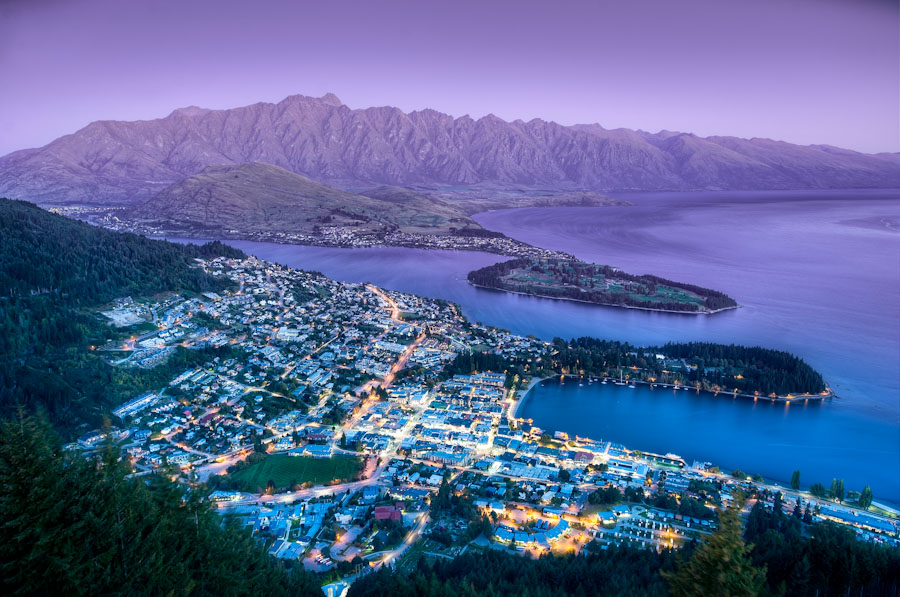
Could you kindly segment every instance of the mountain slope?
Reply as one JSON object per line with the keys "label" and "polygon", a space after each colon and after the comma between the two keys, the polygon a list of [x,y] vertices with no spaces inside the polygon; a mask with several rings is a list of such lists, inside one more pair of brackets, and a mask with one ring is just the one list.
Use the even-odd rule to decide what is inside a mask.
{"label": "mountain slope", "polygon": [[[28,410],[42,408],[54,423],[70,431],[82,423],[102,424],[102,415],[125,399],[164,383],[165,366],[144,370],[127,370],[110,366],[98,352],[87,350],[89,345],[100,345],[120,334],[98,318],[96,308],[116,298],[130,295],[136,298],[167,291],[219,291],[231,284],[196,268],[195,258],[219,256],[242,257],[244,253],[217,242],[199,246],[175,244],[126,233],[113,232],[47,212],[30,203],[0,199],[0,415],[13,413],[20,406]],[[206,353],[181,349],[168,363],[175,368],[211,357]]]}
{"label": "mountain slope", "polygon": [[348,188],[366,188],[381,185],[425,185],[433,187],[481,184],[562,190],[654,190],[900,187],[900,161],[890,154],[870,155],[823,146],[800,146],[765,139],[705,138],[666,131],[654,134],[624,129],[607,130],[598,125],[565,126],[541,120],[507,122],[492,115],[476,120],[466,116],[456,118],[429,109],[407,113],[391,106],[351,110],[330,93],[322,98],[291,96],[276,104],[260,103],[228,110],[180,109],[161,119],[131,122],[99,121],[38,149],[22,150],[0,158],[0,194],[46,203],[133,204],[150,198],[163,189],[210,166],[265,162],[321,182]]}
{"label": "mountain slope", "polygon": [[313,233],[324,227],[339,227],[344,230],[362,233],[399,231],[420,234],[446,234],[465,230],[467,235],[475,231],[480,235],[486,232],[469,215],[492,209],[559,205],[598,206],[622,203],[596,193],[578,192],[544,194],[496,193],[465,197],[455,193],[452,198],[439,197],[412,189],[384,185],[359,193],[351,193],[327,186],[273,165],[254,162],[248,164],[211,166],[164,189],[148,200],[126,211],[124,217],[139,227],[159,228],[196,235],[228,233],[242,235],[256,233]]}
{"label": "mountain slope", "polygon": [[254,162],[235,166],[211,166],[174,184],[131,211],[130,215],[138,220],[176,224],[195,231],[206,229],[213,231],[232,229],[242,232],[311,231],[318,226],[337,226],[354,228],[360,231],[381,231],[390,230],[446,232],[451,226],[481,228],[473,220],[446,202],[405,189],[381,187],[366,195],[351,193],[326,186],[273,165]]}
{"label": "mountain slope", "polygon": [[101,467],[94,459],[67,452],[42,419],[7,416],[0,423],[0,485],[4,490],[0,505],[0,590],[7,595],[258,595],[316,597],[323,595],[318,577],[299,566],[290,571],[267,553],[266,546],[235,525],[225,525],[199,491],[177,485],[164,475],[132,476],[127,461],[117,461],[113,449],[104,456]]}

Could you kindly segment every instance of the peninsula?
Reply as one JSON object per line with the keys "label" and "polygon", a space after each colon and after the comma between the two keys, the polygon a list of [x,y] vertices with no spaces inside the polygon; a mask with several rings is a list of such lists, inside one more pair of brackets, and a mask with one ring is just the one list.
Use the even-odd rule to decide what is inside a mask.
{"label": "peninsula", "polygon": [[474,286],[541,297],[639,309],[696,314],[711,314],[738,307],[736,301],[724,293],[690,284],[676,282],[652,275],[632,275],[613,267],[584,262],[572,257],[555,257],[522,257],[491,265],[468,273],[468,281]]}

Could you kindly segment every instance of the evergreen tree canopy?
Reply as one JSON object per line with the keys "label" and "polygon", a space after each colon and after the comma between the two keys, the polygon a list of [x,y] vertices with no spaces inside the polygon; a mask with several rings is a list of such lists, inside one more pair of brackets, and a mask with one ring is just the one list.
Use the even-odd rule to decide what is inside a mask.
{"label": "evergreen tree canopy", "polygon": [[742,540],[738,506],[721,512],[719,516],[719,527],[694,553],[688,561],[680,565],[675,572],[664,575],[670,584],[672,594],[676,596],[693,597],[699,595],[719,595],[752,597],[760,594],[765,581],[765,568],[759,569],[753,565],[748,554],[750,549]]}
{"label": "evergreen tree canopy", "polygon": [[608,550],[589,550],[586,555],[561,557],[547,556],[535,560],[502,551],[488,550],[477,554],[469,552],[452,560],[420,561],[418,567],[408,573],[396,572],[386,567],[355,582],[350,588],[349,597],[446,597],[453,596],[474,597],[518,595],[530,597],[551,597],[568,595],[589,596],[645,596],[666,594],[666,587],[658,571],[672,567],[675,557],[669,552],[658,553],[634,548],[613,547]]}
{"label": "evergreen tree canopy", "polygon": [[[242,257],[244,253],[215,241],[199,247],[152,240],[137,235],[110,231],[47,212],[30,203],[0,199],[0,414],[11,415],[19,405],[30,411],[44,408],[55,425],[71,428],[83,421],[98,426],[105,411],[146,388],[146,381],[156,382],[158,373],[114,370],[105,360],[88,350],[89,345],[102,344],[117,333],[90,310],[124,295],[142,297],[165,291],[195,291],[220,290],[231,283],[207,274],[196,266],[195,259],[215,256]],[[188,364],[193,359],[182,352],[174,361]]]}
{"label": "evergreen tree canopy", "polygon": [[768,508],[759,500],[751,510],[744,533],[745,540],[753,545],[750,555],[755,566],[766,566],[767,588],[770,593],[776,594],[783,589],[788,595],[801,597],[816,595],[821,596],[850,594],[863,596],[896,595],[900,592],[900,549],[887,545],[878,545],[857,540],[854,531],[829,522],[814,524],[808,503],[801,518],[785,515],[780,509]]}
{"label": "evergreen tree canopy", "polygon": [[152,594],[191,595],[322,595],[316,580],[302,570],[287,571],[245,532],[221,525],[221,519],[196,495],[160,476],[127,478],[128,468],[116,460],[117,451],[111,447],[100,463],[63,452],[46,419],[20,416],[0,425],[0,592],[9,595],[45,594],[50,595]]}

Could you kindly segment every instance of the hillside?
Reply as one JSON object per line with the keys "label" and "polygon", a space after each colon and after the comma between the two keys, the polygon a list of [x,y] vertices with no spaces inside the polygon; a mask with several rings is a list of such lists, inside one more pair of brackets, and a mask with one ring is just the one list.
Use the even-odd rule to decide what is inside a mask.
{"label": "hillside", "polygon": [[228,232],[243,234],[282,232],[314,232],[322,227],[340,227],[361,233],[401,231],[409,233],[442,234],[457,232],[480,235],[488,233],[469,215],[492,209],[561,205],[595,206],[626,204],[597,193],[585,192],[522,195],[517,193],[477,194],[467,196],[441,197],[414,189],[384,185],[359,193],[352,193],[325,185],[271,164],[254,163],[235,165],[211,166],[164,189],[148,200],[128,210],[125,217],[139,226],[160,227],[172,231],[198,235]]}
{"label": "hillside", "polygon": [[202,246],[173,244],[149,239],[136,235],[112,232],[47,212],[30,203],[0,199],[0,300],[32,300],[38,297],[50,297],[57,303],[71,305],[99,304],[127,294],[149,294],[164,291],[190,290],[197,291],[217,289],[222,283],[193,267],[193,258],[221,255],[236,257],[244,255],[238,250],[217,242]]}
{"label": "hillside", "polygon": [[330,185],[359,190],[385,185],[425,187],[453,192],[480,186],[485,189],[539,189],[553,193],[575,191],[787,189],[900,187],[900,162],[896,155],[871,155],[825,146],[800,146],[768,139],[708,138],[667,131],[652,133],[623,129],[608,130],[597,124],[566,126],[538,119],[508,122],[492,115],[477,119],[466,116],[456,118],[430,109],[406,113],[392,106],[352,110],[331,94],[318,98],[293,95],[276,104],[262,103],[226,110],[178,109],[165,118],[135,122],[98,121],[40,148],[17,151],[0,159],[0,194],[47,204],[136,205],[210,166],[264,162]]}
{"label": "hillside", "polygon": [[92,460],[63,450],[58,439],[41,419],[29,418],[16,420],[4,417],[0,425],[0,520],[0,587],[5,595],[235,595],[322,596],[317,577],[301,569],[290,571],[267,554],[264,546],[237,527],[226,525],[197,492],[178,486],[162,475],[129,478],[129,465],[107,454],[102,467]]}
{"label": "hillside", "polygon": [[148,222],[166,222],[192,231],[237,229],[242,232],[311,231],[318,226],[335,226],[350,227],[363,231],[382,231],[391,230],[445,232],[451,227],[481,227],[460,210],[441,200],[433,199],[406,189],[378,188],[370,195],[355,194],[327,186],[273,165],[254,162],[235,166],[211,166],[170,186],[131,211],[131,217]]}
{"label": "hillside", "polygon": [[[0,416],[12,414],[18,406],[47,410],[51,420],[67,430],[86,422],[101,424],[104,411],[166,374],[162,369],[127,372],[113,368],[87,346],[104,342],[116,332],[97,317],[96,308],[118,297],[150,295],[166,291],[196,292],[222,289],[226,284],[194,267],[194,258],[220,255],[238,257],[243,253],[220,243],[209,243],[201,247],[156,241],[132,234],[112,232],[46,212],[29,203],[0,199],[0,382]],[[174,367],[210,356],[196,351],[178,351],[171,360]]]}

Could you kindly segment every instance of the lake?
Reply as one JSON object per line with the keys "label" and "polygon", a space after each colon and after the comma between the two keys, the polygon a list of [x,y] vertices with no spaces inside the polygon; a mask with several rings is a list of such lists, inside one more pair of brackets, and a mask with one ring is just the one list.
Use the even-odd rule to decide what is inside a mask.
{"label": "lake", "polygon": [[535,388],[518,412],[541,427],[620,442],[637,449],[676,453],[784,481],[799,467],[805,484],[841,476],[852,490],[871,484],[877,500],[900,501],[900,191],[826,191],[822,192],[674,193],[616,195],[635,204],[623,207],[504,210],[475,216],[485,227],[538,246],[566,251],[586,260],[723,290],[742,304],[740,309],[709,316],[666,314],[541,299],[474,288],[466,283],[467,272],[505,258],[491,254],[394,248],[343,249],[229,241],[233,245],[259,257],[292,266],[318,270],[335,279],[353,282],[369,281],[384,287],[455,301],[470,319],[543,338],[592,335],[650,345],[671,340],[697,340],[758,345],[792,351],[813,364],[840,397],[820,405],[788,408],[739,400],[722,400],[680,392],[571,384]]}
{"label": "lake", "polygon": [[534,387],[518,411],[518,416],[532,419],[542,428],[624,443],[631,448],[660,453],[674,452],[688,460],[710,461],[729,472],[737,468],[786,484],[794,470],[800,469],[804,487],[817,480],[828,486],[833,476],[844,478],[849,488],[860,489],[868,483],[879,493],[878,500],[898,502],[891,488],[896,486],[896,468],[890,468],[896,459],[897,426],[860,416],[843,414],[832,402],[785,405],[690,391],[655,388],[640,384],[633,388],[567,380],[562,385],[554,378]]}

